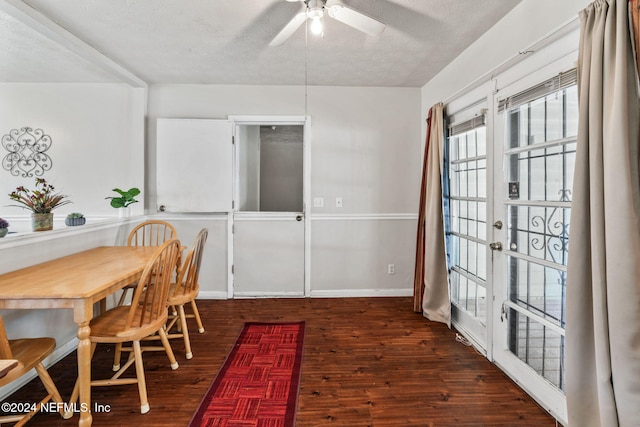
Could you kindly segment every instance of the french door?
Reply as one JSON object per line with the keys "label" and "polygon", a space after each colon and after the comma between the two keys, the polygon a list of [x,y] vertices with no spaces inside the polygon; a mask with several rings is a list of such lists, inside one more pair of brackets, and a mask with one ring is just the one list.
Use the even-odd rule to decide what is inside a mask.
{"label": "french door", "polygon": [[494,219],[505,224],[501,229],[493,228],[492,257],[493,280],[495,299],[493,360],[557,417],[566,421],[565,366],[566,268],[569,243],[569,224],[577,133],[578,107],[575,68],[497,102],[494,164],[501,165],[494,172],[494,196],[493,205]]}
{"label": "french door", "polygon": [[565,375],[565,329],[566,264],[569,244],[569,224],[578,117],[576,71],[572,70],[531,86],[531,82],[519,82],[504,90],[512,96],[493,100],[497,111],[486,116],[479,111],[469,120],[457,120],[454,113],[447,138],[447,175],[445,201],[453,321],[455,326],[492,360],[559,419],[566,420]]}

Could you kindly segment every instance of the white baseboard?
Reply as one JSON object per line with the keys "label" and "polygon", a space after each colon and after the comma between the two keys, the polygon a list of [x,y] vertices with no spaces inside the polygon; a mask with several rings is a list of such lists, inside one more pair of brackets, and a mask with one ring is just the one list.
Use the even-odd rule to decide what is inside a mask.
{"label": "white baseboard", "polygon": [[205,300],[209,299],[216,300],[223,300],[228,299],[228,295],[226,291],[204,291],[200,290],[197,299],[201,299]]}
{"label": "white baseboard", "polygon": [[349,289],[345,290],[311,290],[311,297],[326,298],[337,298],[360,297],[405,297],[413,295],[413,289],[361,289],[363,290],[355,289]]}
{"label": "white baseboard", "polygon": [[303,298],[304,294],[301,292],[241,292],[234,292],[234,298]]}
{"label": "white baseboard", "polygon": [[[408,297],[413,295],[413,289],[349,289],[347,290],[312,290],[310,297],[315,298],[337,298],[360,297]],[[300,293],[289,293],[285,292],[277,293],[244,293],[240,292],[235,294],[235,298],[281,298],[286,297],[301,298],[305,296]],[[200,291],[197,299],[216,299],[223,300],[227,299],[227,293],[222,291]]]}

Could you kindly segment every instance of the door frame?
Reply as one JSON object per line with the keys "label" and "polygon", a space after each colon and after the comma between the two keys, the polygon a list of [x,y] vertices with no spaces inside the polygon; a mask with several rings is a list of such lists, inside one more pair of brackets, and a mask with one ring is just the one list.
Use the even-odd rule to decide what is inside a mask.
{"label": "door frame", "polygon": [[227,249],[228,253],[227,266],[227,297],[232,300],[234,293],[234,274],[233,270],[234,260],[234,246],[233,239],[234,215],[237,210],[236,202],[239,188],[238,177],[238,166],[237,145],[235,141],[238,126],[257,125],[303,125],[303,204],[302,211],[304,226],[303,236],[304,242],[304,297],[309,297],[311,292],[310,279],[310,271],[311,265],[310,258],[311,238],[310,227],[311,223],[308,213],[310,194],[311,171],[310,173],[311,157],[310,147],[311,137],[311,116],[299,115],[231,115],[227,118],[232,122],[232,132],[234,144],[233,154],[233,211],[229,213],[227,228]]}

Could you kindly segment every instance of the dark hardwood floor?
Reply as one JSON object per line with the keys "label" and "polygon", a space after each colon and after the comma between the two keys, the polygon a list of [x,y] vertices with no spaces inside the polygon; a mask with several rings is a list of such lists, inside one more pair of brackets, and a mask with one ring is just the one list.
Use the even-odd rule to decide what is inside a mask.
{"label": "dark hardwood floor", "polygon": [[[161,352],[144,352],[146,378],[151,411],[143,416],[139,412],[139,400],[135,385],[92,388],[93,403],[110,406],[110,411],[93,413],[93,426],[186,426],[246,321],[273,322],[306,320],[305,342],[296,426],[556,426],[555,421],[503,373],[473,349],[456,341],[454,331],[441,324],[430,322],[413,312],[411,298],[347,298],[342,299],[288,299],[200,300],[198,304],[207,332],[199,335],[193,326],[191,335],[194,358],[188,361],[184,357],[184,346],[180,340],[173,340],[172,345],[181,368],[171,371],[165,354]],[[49,369],[64,399],[69,397],[75,380],[76,361],[74,352]],[[99,345],[93,364],[93,378],[105,377],[111,372],[112,348]],[[66,421],[57,415],[40,413],[30,422],[29,426],[77,426],[78,414]],[[44,390],[37,379],[7,398],[6,402],[32,402]]]}

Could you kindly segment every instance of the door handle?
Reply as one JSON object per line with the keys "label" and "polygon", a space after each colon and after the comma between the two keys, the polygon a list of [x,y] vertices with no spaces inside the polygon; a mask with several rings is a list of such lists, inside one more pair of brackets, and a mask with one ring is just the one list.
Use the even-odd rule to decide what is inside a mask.
{"label": "door handle", "polygon": [[303,217],[303,215],[297,215],[296,217],[296,221],[302,221]]}
{"label": "door handle", "polygon": [[503,247],[501,242],[492,242],[494,243],[490,243],[489,246],[491,250],[495,250],[502,251]]}

